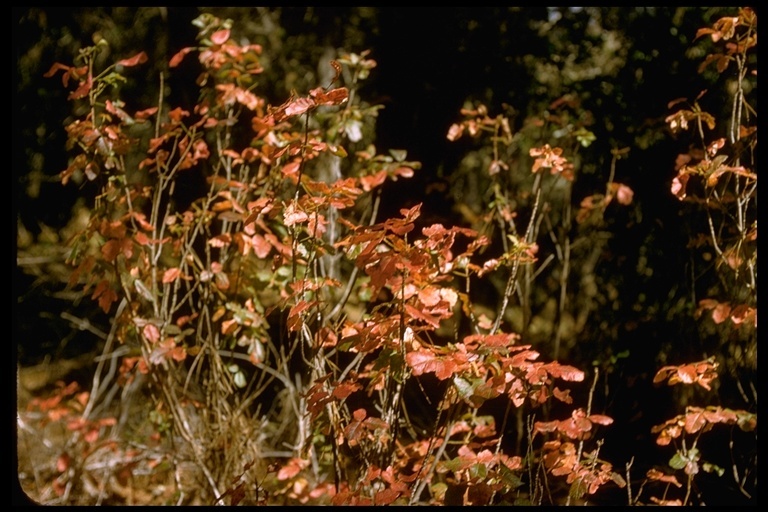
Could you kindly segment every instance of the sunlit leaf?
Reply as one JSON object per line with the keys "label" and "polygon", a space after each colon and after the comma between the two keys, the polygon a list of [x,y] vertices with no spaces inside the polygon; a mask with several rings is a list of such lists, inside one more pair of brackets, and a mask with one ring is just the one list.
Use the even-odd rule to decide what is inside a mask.
{"label": "sunlit leaf", "polygon": [[456,369],[456,363],[449,359],[437,357],[431,352],[425,349],[422,349],[406,354],[406,361],[411,368],[414,375],[418,376],[427,373],[435,373],[438,379],[444,380],[452,376]]}
{"label": "sunlit leaf", "polygon": [[299,458],[293,458],[288,461],[288,463],[281,467],[277,474],[277,478],[281,481],[290,479],[297,475],[301,470],[309,464],[309,462]]}
{"label": "sunlit leaf", "polygon": [[462,136],[464,129],[464,125],[455,123],[450,126],[447,136],[448,141],[455,141]]}
{"label": "sunlit leaf", "polygon": [[707,423],[706,418],[702,410],[692,410],[685,415],[685,422],[684,427],[687,433],[695,433],[702,429]]}
{"label": "sunlit leaf", "polygon": [[135,66],[147,62],[148,58],[146,52],[143,51],[130,58],[121,60],[117,64],[128,67]]}
{"label": "sunlit leaf", "polygon": [[160,332],[158,327],[151,323],[147,323],[144,327],[142,331],[143,336],[151,343],[157,343],[160,338]]}
{"label": "sunlit leaf", "polygon": [[674,485],[679,488],[683,486],[677,479],[674,475],[667,475],[655,469],[649,469],[646,475],[649,480],[658,481],[669,483]]}
{"label": "sunlit leaf", "polygon": [[597,414],[593,414],[588,416],[588,418],[591,422],[603,425],[608,425],[612,424],[614,420],[608,416]]}
{"label": "sunlit leaf", "polygon": [[56,470],[61,473],[65,472],[70,467],[71,459],[69,455],[65,452],[58,457],[56,461]]}
{"label": "sunlit leaf", "polygon": [[718,303],[715,307],[712,312],[712,317],[715,323],[718,324],[722,323],[730,317],[731,307],[729,303],[725,302],[726,303]]}
{"label": "sunlit leaf", "polygon": [[346,398],[356,391],[362,389],[362,387],[359,383],[353,382],[342,382],[336,386],[333,390],[332,394],[335,398],[340,399],[344,399]]}
{"label": "sunlit leaf", "polygon": [[181,274],[181,270],[178,268],[171,268],[166,270],[163,275],[162,282],[165,284],[171,283],[178,279]]}
{"label": "sunlit leaf", "polygon": [[229,39],[230,35],[230,29],[223,29],[217,31],[212,34],[210,38],[212,43],[216,45],[221,45],[225,43]]}
{"label": "sunlit leaf", "polygon": [[681,454],[680,452],[676,452],[673,456],[669,461],[669,466],[675,469],[681,469],[685,467],[688,462]]}

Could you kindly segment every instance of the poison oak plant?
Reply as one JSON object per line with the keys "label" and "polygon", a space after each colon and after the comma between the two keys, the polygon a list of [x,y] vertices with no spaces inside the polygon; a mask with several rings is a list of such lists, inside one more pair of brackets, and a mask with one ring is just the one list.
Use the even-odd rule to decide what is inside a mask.
{"label": "poison oak plant", "polygon": [[[166,103],[163,92],[155,105],[136,108],[120,97],[120,86],[147,60],[144,52],[96,70],[100,44],[83,50],[74,66],[56,63],[46,76],[61,76],[81,114],[66,127],[74,157],[61,175],[63,185],[90,184],[97,189],[87,227],[71,241],[71,285],[85,288],[113,322],[89,392],[65,385],[49,400],[32,402],[50,422],[65,419],[72,438],[52,471],[60,504],[126,503],[124,484],[149,473],[142,486],[160,489],[149,501],[166,504],[487,505],[569,503],[597,493],[605,484],[627,484],[600,455],[599,429],[614,420],[591,410],[597,374],[585,408],[575,404],[568,383],[584,382],[585,371],[557,361],[574,320],[590,311],[577,311],[571,288],[572,252],[601,227],[608,204],[630,205],[633,191],[613,178],[624,149],[614,150],[606,190],[578,200],[579,210],[571,211],[572,184],[580,172],[578,151],[594,139],[574,97],[561,98],[516,133],[508,116],[490,117],[483,105],[461,111],[464,119],[450,128],[448,138],[472,135],[492,157],[479,169],[488,184],[488,211],[466,213],[469,227],[424,223],[421,203],[379,219],[380,189],[385,182],[409,179],[421,166],[400,149],[380,153],[367,134],[380,106],[364,103],[358,90],[376,64],[368,52],[342,54],[330,62],[331,82],[278,99],[262,97],[262,46],[240,44],[233,35],[233,22],[205,14],[194,21],[199,30],[197,44],[180,50],[169,62],[170,72],[197,59],[199,98],[189,110]],[[551,361],[541,361],[544,351],[531,342],[537,279],[551,271],[559,287]],[[500,292],[495,310],[479,310],[474,295],[478,283],[491,279]],[[707,408],[706,423],[754,423],[749,413]],[[692,412],[659,429],[664,440],[677,440],[674,425],[689,423]],[[692,464],[696,462],[695,441],[679,448],[675,456]],[[737,190],[744,194],[756,178],[745,169],[727,173],[748,183]],[[681,380],[694,374],[706,385],[709,372],[677,370]],[[739,209],[746,218],[754,212],[752,198]],[[524,312],[520,323],[508,312],[514,307]],[[690,435],[707,430],[697,419]],[[509,425],[513,408],[518,423]]]}
{"label": "poison oak plant", "polygon": [[[757,415],[741,409],[735,410],[718,406],[699,407],[695,406],[687,406],[684,413],[652,428],[652,433],[657,434],[656,443],[661,446],[673,445],[675,452],[668,462],[674,473],[665,473],[655,469],[648,471],[644,485],[649,482],[659,482],[685,490],[682,499],[670,495],[668,486],[661,497],[652,496],[650,501],[665,505],[686,505],[690,503],[694,489],[694,479],[700,471],[716,474],[721,477],[725,474],[725,469],[704,459],[699,448],[699,441],[702,435],[711,430],[718,424],[738,426],[742,431],[749,432],[755,431],[757,424]],[[700,362],[675,366],[666,366],[660,369],[654,378],[654,383],[666,382],[671,386],[677,384],[696,384],[711,392],[711,384],[717,377],[717,363],[711,358]],[[749,479],[753,477],[750,468],[738,467],[735,462],[732,473],[742,493],[749,495],[745,488]],[[684,475],[684,483],[680,483],[675,473],[681,469]],[[635,499],[639,501],[642,489]]]}
{"label": "poison oak plant", "polygon": [[[692,275],[700,280],[713,273],[715,277],[704,291],[705,298],[697,300],[695,316],[701,319],[703,336],[711,336],[714,328],[717,355],[695,363],[663,366],[656,375],[654,383],[697,384],[709,392],[718,377],[717,368],[722,365],[734,379],[744,401],[753,411],[757,403],[757,390],[752,379],[756,378],[757,270],[756,147],[757,143],[756,106],[750,96],[756,87],[755,59],[757,15],[751,8],[741,8],[736,16],[719,18],[711,27],[699,29],[697,38],[709,37],[715,46],[700,65],[700,73],[715,67],[716,75],[727,79],[730,105],[724,110],[730,114],[723,129],[715,116],[703,110],[699,103],[706,91],[685,108],[678,106],[687,100],[675,100],[669,105],[679,108],[666,119],[673,133],[692,131],[695,141],[688,152],[678,156],[671,192],[689,207],[684,211],[693,226],[702,215],[705,220],[703,231],[695,234],[689,244],[702,258],[704,265],[692,268]],[[741,431],[751,432],[756,429],[757,413],[717,405],[701,406],[687,405],[683,413],[653,428],[660,446],[674,445],[675,451],[669,462],[672,474],[651,469],[646,476],[646,482],[661,482],[668,487],[661,496],[650,497],[655,503],[687,505],[692,502],[694,493],[701,502],[701,491],[695,488],[695,476],[703,471],[724,477],[726,469],[704,459],[699,444],[700,437],[718,424],[738,426]],[[756,453],[736,454],[742,450],[731,441],[731,476],[739,491],[750,500],[756,489]],[[676,475],[681,469],[685,476],[682,484]],[[745,375],[748,385],[741,385]]]}
{"label": "poison oak plant", "polygon": [[[737,16],[721,18],[710,28],[699,29],[697,39],[708,36],[715,45],[699,67],[702,73],[714,67],[718,76],[726,80],[729,93],[727,109],[729,117],[719,123],[717,116],[702,110],[699,101],[707,94],[704,90],[696,100],[680,108],[685,99],[670,101],[670,106],[678,109],[666,119],[673,133],[690,132],[692,139],[689,151],[678,156],[671,192],[684,203],[686,215],[693,221],[704,218],[702,230],[693,234],[689,246],[700,254],[701,263],[691,269],[695,280],[713,274],[715,283],[700,292],[703,298],[697,298],[696,316],[707,314],[717,327],[715,335],[722,340],[721,349],[729,372],[736,373],[738,369],[756,367],[756,342],[757,206],[756,147],[757,143],[756,110],[753,97],[756,86],[755,56],[757,15],[750,8],[742,8]],[[755,388],[738,384],[747,403],[756,402]]]}
{"label": "poison oak plant", "polygon": [[[86,419],[106,409],[116,382],[130,384],[147,375],[155,402],[155,424],[169,424],[192,454],[167,454],[173,466],[189,455],[207,483],[202,499],[243,499],[243,495],[224,488],[236,473],[242,481],[248,470],[268,470],[261,452],[270,427],[260,429],[251,412],[269,406],[262,418],[284,428],[274,433],[272,450],[301,457],[314,457],[305,392],[319,375],[326,375],[323,338],[331,335],[355,284],[356,271],[344,285],[334,277],[334,239],[359,221],[340,216],[386,180],[410,176],[419,164],[404,161],[402,151],[393,156],[377,155],[373,146],[357,155],[347,178],[322,181],[311,177],[323,175],[324,157],[348,157],[342,146],[323,142],[323,138],[361,140],[355,123],[376,111],[358,108],[346,87],[321,87],[273,107],[256,94],[260,46],[240,46],[230,38],[231,21],[202,16],[194,22],[200,29],[199,46],[183,49],[171,59],[170,68],[177,67],[188,54],[197,53],[202,70],[200,100],[192,112],[159,104],[129,115],[118,97],[118,84],[125,79],[120,73],[147,60],[143,52],[100,72],[93,67],[99,46],[83,50],[79,67],[55,63],[47,76],[63,72],[63,84],[76,86],[69,99],[87,104],[89,114],[68,126],[71,147],[81,150],[62,174],[62,183],[85,179],[101,185],[88,228],[73,241],[71,284],[83,283],[105,312],[115,313],[115,329],[108,342],[83,414]],[[203,175],[206,185],[186,209],[176,187],[190,177]],[[363,56],[344,56],[355,84],[376,64]],[[315,126],[314,113],[348,103],[329,128]],[[146,144],[129,135],[135,126],[155,125]],[[271,329],[268,317],[280,317],[286,311],[287,330]],[[373,224],[376,202],[360,214]],[[132,168],[125,162],[141,150],[146,154]],[[248,498],[262,500],[261,490],[252,488]],[[242,131],[246,122],[253,134],[243,142]],[[333,65],[337,81],[343,66],[334,60]]]}
{"label": "poison oak plant", "polygon": [[[540,355],[517,334],[502,331],[503,314],[518,283],[517,270],[535,261],[542,168],[567,175],[572,167],[556,147],[531,148],[535,203],[525,232],[517,232],[510,200],[499,187],[491,215],[502,226],[504,254],[484,261],[478,254],[490,241],[473,229],[436,224],[416,229],[422,205],[401,210],[401,216],[378,221],[376,191],[385,181],[410,177],[419,166],[397,150],[381,156],[372,144],[351,154],[345,148],[361,141],[360,123],[377,110],[355,102],[354,88],[375,64],[365,52],[330,62],[336,74],[332,83],[292,96],[276,107],[258,95],[259,45],[240,46],[231,38],[231,21],[201,15],[198,46],[183,49],[170,60],[171,70],[195,53],[201,66],[199,103],[190,111],[159,104],[130,114],[118,94],[122,73],[146,61],[143,52],[102,71],[93,68],[99,46],[83,50],[79,67],[56,63],[47,75],[63,74],[63,85],[76,87],[70,98],[88,106],[87,114],[67,127],[71,147],[79,150],[62,176],[62,183],[84,179],[100,185],[88,227],[73,242],[71,283],[85,286],[106,313],[114,313],[114,327],[77,424],[110,428],[112,437],[131,427],[125,420],[134,408],[126,398],[119,403],[121,422],[108,414],[119,385],[123,395],[145,383],[152,398],[152,439],[183,444],[183,450],[165,452],[163,459],[176,469],[191,462],[205,487],[195,497],[204,502],[375,504],[406,503],[484,504],[517,501],[537,456],[505,453],[494,417],[477,413],[486,401],[502,397],[512,407],[539,407],[554,398],[569,405],[573,399],[555,381],[582,381],[585,373],[570,366],[536,361]],[[554,474],[563,475],[592,494],[612,475],[607,463],[583,465],[581,447],[575,459],[567,444],[545,446],[541,461]],[[496,319],[475,317],[469,283],[501,266],[512,269]],[[430,429],[415,428],[404,394],[409,386],[430,394],[436,380],[440,395],[430,397],[438,413]],[[573,411],[574,428],[554,423],[537,424],[536,432],[556,431],[584,440],[593,423],[609,424],[610,418]],[[81,461],[61,466],[62,485],[78,488],[88,469]],[[205,185],[191,202],[176,190],[191,175],[203,177]],[[447,340],[437,330],[464,315],[472,329]],[[489,123],[509,142],[509,127],[501,117]],[[528,481],[529,502],[542,499],[540,488]],[[189,497],[177,478],[176,502],[184,503]],[[350,78],[352,89],[337,84],[344,75]],[[103,489],[112,475],[101,476]]]}
{"label": "poison oak plant", "polygon": [[[500,257],[486,261],[478,276],[503,269],[508,271],[495,321],[481,318],[472,323],[496,333],[504,320],[516,323],[523,333],[532,331],[538,292],[535,281],[543,276],[557,280],[559,292],[551,337],[551,350],[556,355],[561,353],[561,342],[564,337],[572,337],[573,320],[589,312],[589,305],[584,313],[577,312],[574,306],[592,303],[586,298],[573,297],[571,290],[572,251],[582,246],[598,255],[603,245],[594,242],[602,226],[606,207],[615,199],[620,206],[632,204],[633,192],[629,187],[614,181],[616,162],[628,153],[626,149],[613,151],[610,176],[604,193],[595,193],[581,200],[579,210],[574,213],[572,207],[572,184],[578,173],[578,150],[591,144],[594,138],[584,122],[573,120],[571,109],[578,111],[578,101],[570,95],[554,101],[542,118],[525,119],[522,129],[513,135],[510,118],[504,115],[490,117],[485,106],[462,110],[464,120],[451,126],[447,138],[454,141],[466,134],[487,147],[483,182],[487,183],[491,209],[475,217],[478,230],[495,238],[503,251]],[[560,430],[557,422],[533,422],[533,412],[521,406],[522,402],[513,402],[517,413],[517,446],[521,448],[526,431],[523,425],[528,424],[528,444],[537,433],[555,432],[566,437],[564,446],[558,441],[545,442],[541,459],[547,471],[554,475],[567,475],[566,481],[571,487],[567,500],[580,499],[587,493],[592,494],[603,484],[612,480],[624,486],[623,478],[612,472],[610,464],[596,465],[597,450],[589,461],[583,451],[583,442],[592,434],[579,438],[575,428]],[[585,415],[596,418],[594,423],[610,424],[613,419],[576,409],[570,421],[580,423],[588,433],[592,423]],[[529,499],[531,503],[541,503],[543,492],[542,480],[529,477]],[[545,143],[540,147],[531,143],[547,137],[565,139],[567,150]],[[515,322],[505,314],[513,307],[522,313],[522,321]],[[549,415],[547,400],[541,398],[539,416]],[[534,160],[529,169],[520,169],[524,156]],[[586,275],[592,273],[588,263],[595,257],[586,257],[587,266],[580,271]],[[540,260],[542,246],[553,251]],[[571,403],[570,397],[561,397],[555,387],[555,397]],[[520,173],[531,176],[531,180],[521,179]],[[579,449],[571,441],[580,438]]]}

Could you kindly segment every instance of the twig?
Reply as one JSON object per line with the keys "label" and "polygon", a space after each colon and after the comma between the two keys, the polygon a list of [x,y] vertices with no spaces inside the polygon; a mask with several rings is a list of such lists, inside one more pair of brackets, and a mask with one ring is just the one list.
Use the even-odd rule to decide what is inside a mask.
{"label": "twig", "polygon": [[[413,488],[408,504],[410,506],[414,505],[416,501],[423,491],[426,485],[430,480],[439,460],[445,452],[451,432],[452,419],[448,421],[445,428],[445,433],[440,446],[434,456],[434,460],[429,469],[424,477],[419,479],[417,484]],[[419,471],[419,475],[427,464],[428,457],[432,450],[435,438],[434,434],[430,440],[430,446],[424,459],[422,466]],[[436,433],[439,428],[439,421],[436,426]],[[450,410],[454,410],[452,406]]]}
{"label": "twig", "polygon": [[[110,370],[102,386],[102,371],[107,358],[100,358],[93,378],[90,396],[83,413],[83,418],[89,418],[96,402],[106,388],[110,380],[114,375],[116,368],[116,363],[117,359],[114,357],[109,357],[110,363]],[[107,336],[103,354],[110,354],[119,322],[117,320],[121,315],[128,302],[124,297],[120,303],[115,314],[111,329],[109,335]]]}
{"label": "twig", "polygon": [[82,331],[87,331],[93,333],[101,339],[106,341],[108,334],[94,326],[88,319],[84,319],[76,317],[67,312],[62,312],[60,316],[64,319],[70,321],[74,326]]}
{"label": "twig", "polygon": [[[512,271],[507,282],[501,305],[498,312],[492,328],[489,334],[495,334],[498,330],[512,294],[516,286],[517,280],[517,273],[519,268],[520,262],[519,258],[514,262]],[[535,223],[541,195],[541,174],[537,174],[534,183],[533,187],[536,196],[533,209],[529,221],[524,238],[524,243],[530,243],[530,237]]]}
{"label": "twig", "polygon": [[[591,410],[594,393],[597,383],[599,375],[599,367],[595,367],[595,373],[593,382],[590,388],[587,405],[587,416],[591,415]],[[584,443],[584,439],[580,440],[576,456],[576,461],[579,462],[581,461],[583,451]],[[569,505],[571,500],[570,492],[565,505]]]}

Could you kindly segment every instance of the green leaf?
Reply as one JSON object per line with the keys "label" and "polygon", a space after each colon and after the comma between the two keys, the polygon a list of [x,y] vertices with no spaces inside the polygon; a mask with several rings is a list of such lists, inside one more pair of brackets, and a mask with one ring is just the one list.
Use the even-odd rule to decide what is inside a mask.
{"label": "green leaf", "polygon": [[520,478],[516,473],[512,471],[503,464],[499,465],[502,478],[502,482],[506,489],[513,490],[518,488],[524,485],[523,481]]}
{"label": "green leaf", "polygon": [[397,162],[403,162],[407,156],[407,152],[406,150],[402,150],[390,149],[389,152],[395,160]]}
{"label": "green leaf", "polygon": [[582,127],[573,132],[577,140],[583,147],[587,147],[597,139],[594,133]]}
{"label": "green leaf", "polygon": [[460,457],[456,457],[450,460],[443,463],[442,466],[447,469],[454,472],[462,470],[465,466],[464,460]]}
{"label": "green leaf", "polygon": [[715,473],[720,477],[722,477],[725,471],[724,468],[722,468],[714,464],[706,462],[705,461],[702,465],[702,469],[707,472],[710,473]]}
{"label": "green leaf", "polygon": [[488,471],[486,465],[481,463],[471,465],[469,473],[470,473],[470,477],[474,479],[485,480],[487,476]]}
{"label": "green leaf", "polygon": [[328,145],[329,149],[333,155],[343,158],[348,156],[348,154],[344,147],[342,146]]}
{"label": "green leaf", "polygon": [[582,478],[577,478],[572,484],[569,490],[569,495],[573,500],[577,500],[583,497],[587,492],[587,485]]}
{"label": "green leaf", "polygon": [[476,395],[475,393],[477,382],[472,383],[463,378],[455,376],[453,380],[458,393],[459,397],[474,407],[480,407],[485,401],[485,399]]}
{"label": "green leaf", "polygon": [[670,459],[669,464],[671,468],[678,469],[683,469],[686,465],[688,461],[684,458],[680,452],[678,452]]}

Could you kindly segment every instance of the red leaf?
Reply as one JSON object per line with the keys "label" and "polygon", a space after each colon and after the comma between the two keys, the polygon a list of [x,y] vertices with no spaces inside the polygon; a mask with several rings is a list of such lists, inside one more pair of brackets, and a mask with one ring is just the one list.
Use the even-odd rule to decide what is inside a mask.
{"label": "red leaf", "polygon": [[726,302],[727,303],[718,303],[713,310],[712,317],[715,323],[719,324],[723,322],[729,318],[731,312],[731,308],[730,304]]}
{"label": "red leaf", "polygon": [[677,478],[673,475],[667,475],[659,471],[654,469],[650,469],[646,475],[649,480],[659,481],[672,484],[679,488],[682,487],[682,484],[678,482]]}
{"label": "red leaf", "polygon": [[231,236],[227,233],[218,235],[209,239],[207,243],[213,247],[219,248],[227,246],[231,243]]}
{"label": "red leaf", "polygon": [[520,338],[520,335],[515,333],[501,333],[497,334],[485,334],[469,335],[464,338],[464,342],[468,347],[476,344],[491,347],[505,347],[514,345]]}
{"label": "red leaf", "polygon": [[354,446],[357,445],[364,434],[363,422],[366,416],[366,412],[363,408],[353,411],[353,420],[344,429],[344,434],[346,439],[350,446]]}
{"label": "red leaf", "polygon": [[101,251],[102,255],[107,262],[113,262],[117,257],[120,253],[120,244],[119,240],[112,239],[108,241],[102,246]]}
{"label": "red leaf", "polygon": [[694,408],[692,407],[685,417],[684,427],[687,433],[696,433],[707,425],[707,421],[703,410],[699,408]]}
{"label": "red leaf", "polygon": [[417,376],[426,373],[435,373],[438,379],[444,380],[452,376],[456,370],[457,366],[455,361],[439,358],[430,352],[424,349],[423,349],[406,354],[406,361],[412,369],[413,374]]}
{"label": "red leaf", "polygon": [[682,383],[689,384],[694,382],[697,378],[697,372],[695,367],[691,365],[683,365],[678,368],[677,373],[677,377]]}
{"label": "red leaf", "polygon": [[143,233],[139,232],[133,237],[137,244],[142,245],[148,245],[152,243],[152,239]]}
{"label": "red leaf", "polygon": [[264,258],[268,255],[271,250],[272,246],[265,238],[258,234],[254,234],[251,238],[251,243],[253,247],[254,251],[259,258]]}
{"label": "red leaf", "polygon": [[163,284],[171,283],[178,279],[181,274],[181,270],[178,268],[172,268],[165,271],[163,275],[162,282]]}
{"label": "red leaf", "polygon": [[68,96],[68,99],[79,99],[84,97],[88,94],[91,89],[92,85],[92,81],[90,75],[87,80],[80,81],[79,87]]}
{"label": "red leaf", "polygon": [[558,429],[559,421],[555,420],[556,421],[545,422],[541,422],[537,421],[534,425],[534,432],[553,432]]}
{"label": "red leaf", "polygon": [[56,462],[56,468],[58,472],[62,473],[67,470],[70,466],[71,460],[70,456],[66,453],[62,453],[58,458]]}
{"label": "red leaf", "polygon": [[287,105],[284,111],[285,113],[285,117],[290,117],[300,115],[306,112],[315,106],[316,104],[314,100],[307,98],[298,98]]}
{"label": "red leaf", "polygon": [[390,504],[396,500],[398,496],[402,493],[391,488],[387,488],[383,490],[376,493],[374,497],[374,505],[386,505]]}
{"label": "red leaf", "polygon": [[211,40],[214,44],[218,45],[222,45],[229,39],[230,35],[230,29],[223,29],[218,31],[217,31],[211,35]]}
{"label": "red leaf", "polygon": [[305,222],[310,218],[306,212],[297,209],[295,203],[290,203],[284,212],[284,222],[286,226],[291,226],[295,224],[299,224]]}
{"label": "red leaf", "polygon": [[621,184],[614,184],[618,186],[617,187],[615,192],[618,203],[624,205],[628,205],[632,203],[634,191],[631,188],[625,185]]}
{"label": "red leaf", "polygon": [[90,429],[84,434],[83,439],[86,443],[92,444],[96,442],[98,440],[99,436],[99,431],[96,429]]}
{"label": "red leaf", "polygon": [[180,362],[186,358],[186,351],[183,346],[177,346],[174,338],[168,337],[158,344],[149,356],[149,362],[155,365],[161,364],[163,360],[170,358]]}
{"label": "red leaf", "polygon": [[335,387],[332,394],[335,398],[342,399],[346,398],[356,391],[362,388],[361,384],[355,383],[344,382]]}
{"label": "red leaf", "polygon": [[707,310],[712,309],[718,305],[718,301],[714,299],[709,298],[707,299],[703,299],[699,301],[699,306],[697,312],[698,313],[699,313],[703,310]]}
{"label": "red leaf", "polygon": [[553,390],[553,395],[559,400],[565,403],[569,404],[574,401],[570,395],[570,390],[561,391],[557,386]]}
{"label": "red leaf", "polygon": [[439,328],[439,318],[436,317],[430,314],[426,311],[414,307],[409,304],[405,304],[405,310],[409,315],[415,319],[421,320],[435,328]]}
{"label": "red leaf", "polygon": [[108,313],[112,305],[118,298],[116,293],[110,288],[108,282],[105,280],[101,280],[97,286],[91,298],[94,299],[98,299],[99,305],[105,313]]}
{"label": "red leaf", "polygon": [[[66,72],[68,71],[70,70],[70,66],[67,66],[63,64],[56,62],[51,67],[43,76],[47,78],[54,76],[57,71],[62,70]],[[66,86],[66,82],[64,85]]]}
{"label": "red leaf", "polygon": [[591,422],[603,425],[608,425],[612,424],[614,420],[608,416],[597,414],[593,414],[587,417]]}
{"label": "red leaf", "polygon": [[178,107],[168,112],[169,118],[175,123],[180,123],[183,117],[187,117],[191,114],[187,111]]}
{"label": "red leaf", "polygon": [[331,398],[326,391],[321,390],[310,394],[307,400],[307,405],[308,411],[314,415],[320,412],[325,405],[332,402],[332,398]]}
{"label": "red leaf", "polygon": [[172,57],[169,62],[169,67],[172,68],[177,67],[181,62],[185,56],[189,53],[195,49],[192,47],[183,48]]}
{"label": "red leaf", "polygon": [[138,120],[144,120],[155,114],[158,110],[158,108],[156,107],[153,107],[138,111],[135,114],[135,118]]}
{"label": "red leaf", "polygon": [[653,382],[655,384],[662,382],[668,378],[672,374],[676,373],[676,368],[672,366],[666,366],[659,369],[654,377]]}
{"label": "red leaf", "polygon": [[454,123],[450,126],[449,131],[446,138],[450,141],[454,141],[461,137],[463,133],[464,129],[464,125]]}
{"label": "red leaf", "polygon": [[743,304],[740,304],[733,308],[731,312],[731,320],[734,324],[738,325],[748,320],[756,317],[755,310],[752,308]]}
{"label": "red leaf", "polygon": [[146,53],[142,51],[138,54],[130,58],[119,61],[118,64],[128,67],[134,66],[140,64],[147,62],[148,58]]}
{"label": "red leaf", "polygon": [[336,89],[331,90],[326,93],[322,88],[313,89],[310,94],[318,105],[338,105],[344,102],[348,99],[349,95],[348,89],[344,87],[341,87]]}
{"label": "red leaf", "polygon": [[433,306],[437,304],[441,301],[440,289],[433,286],[429,286],[417,292],[420,302],[426,306]]}
{"label": "red leaf", "polygon": [[683,200],[686,196],[686,185],[688,181],[690,176],[685,173],[681,173],[673,179],[671,189],[671,191],[679,200]]}
{"label": "red leaf", "polygon": [[585,376],[584,372],[574,367],[566,365],[562,365],[555,361],[543,365],[544,367],[551,376],[556,378],[560,378],[567,381],[582,382]]}
{"label": "red leaf", "polygon": [[409,209],[400,209],[400,214],[403,215],[405,222],[411,222],[417,219],[420,215],[420,209],[423,203],[419,203]]}
{"label": "red leaf", "polygon": [[373,175],[367,176],[363,176],[359,178],[361,186],[364,191],[368,192],[380,185],[386,180],[387,174],[386,170],[382,170],[377,173]]}
{"label": "red leaf", "polygon": [[153,325],[155,324],[148,323],[143,328],[142,332],[145,338],[151,343],[156,343],[160,338],[160,332],[157,326]]}
{"label": "red leaf", "polygon": [[278,480],[286,480],[291,478],[297,475],[302,469],[308,465],[308,462],[298,458],[291,458],[287,465],[283,466],[278,472],[277,476]]}
{"label": "red leaf", "polygon": [[414,169],[410,167],[402,166],[397,168],[394,172],[395,175],[405,177],[405,178],[409,178],[413,176],[414,174]]}
{"label": "red leaf", "polygon": [[284,176],[292,178],[293,182],[296,183],[298,179],[297,176],[300,168],[301,162],[300,160],[293,160],[282,167],[281,171]]}

